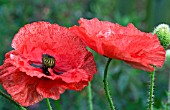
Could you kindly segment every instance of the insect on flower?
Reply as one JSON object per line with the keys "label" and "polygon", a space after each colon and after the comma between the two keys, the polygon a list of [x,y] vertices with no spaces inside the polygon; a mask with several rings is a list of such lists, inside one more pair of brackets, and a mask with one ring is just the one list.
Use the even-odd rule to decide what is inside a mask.
{"label": "insect on flower", "polygon": [[54,68],[55,64],[55,58],[47,54],[43,54],[42,57],[42,61],[44,69],[45,68]]}
{"label": "insect on flower", "polygon": [[48,72],[48,68],[54,68],[55,66],[55,58],[54,57],[47,54],[43,54],[42,57],[42,67],[43,73],[47,74],[45,75],[50,75],[49,70]]}

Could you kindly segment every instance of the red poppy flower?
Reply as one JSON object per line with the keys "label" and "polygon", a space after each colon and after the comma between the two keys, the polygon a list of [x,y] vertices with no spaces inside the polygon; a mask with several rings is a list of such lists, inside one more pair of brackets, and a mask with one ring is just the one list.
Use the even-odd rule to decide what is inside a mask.
{"label": "red poppy flower", "polygon": [[127,28],[120,25],[105,21],[100,21],[96,18],[89,20],[88,20],[81,18],[79,21],[80,26],[75,26],[70,29],[75,32],[86,44],[88,46],[100,54],[108,57],[117,59],[122,60],[131,65],[132,67],[145,70],[148,71],[152,71],[154,70],[153,65],[156,66],[162,66],[164,62],[165,58],[165,51],[161,45],[156,35],[152,35],[151,33],[145,33],[140,31],[131,24],[128,24]]}
{"label": "red poppy flower", "polygon": [[15,36],[12,42],[12,46],[14,49],[6,54],[4,64],[0,68],[0,82],[4,88],[11,95],[13,99],[21,104],[21,105],[26,106],[32,105],[40,101],[45,98],[59,99],[61,94],[67,89],[74,90],[78,91],[83,89],[84,87],[88,85],[88,81],[91,81],[94,73],[96,73],[96,65],[93,58],[92,54],[86,50],[86,47],[78,37],[68,29],[60,26],[56,24],[52,24],[45,22],[35,22],[35,23],[24,25]]}

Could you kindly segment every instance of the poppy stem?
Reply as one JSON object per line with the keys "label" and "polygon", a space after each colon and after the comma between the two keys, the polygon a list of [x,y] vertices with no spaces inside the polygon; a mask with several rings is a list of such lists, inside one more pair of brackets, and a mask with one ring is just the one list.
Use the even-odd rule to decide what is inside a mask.
{"label": "poppy stem", "polygon": [[167,110],[170,110],[170,74],[169,72],[169,76],[168,89],[168,97],[167,106]]}
{"label": "poppy stem", "polygon": [[111,96],[109,91],[107,79],[107,75],[108,67],[112,59],[110,58],[109,58],[106,64],[104,72],[104,80],[103,80],[105,92],[107,98],[110,105],[111,110],[115,110],[115,109]]}
{"label": "poppy stem", "polygon": [[93,110],[92,97],[91,84],[91,82],[89,82],[88,85],[88,98],[89,106],[89,110]]}
{"label": "poppy stem", "polygon": [[54,100],[55,108],[57,108],[57,110],[62,110],[62,107],[60,103],[60,100]]}
{"label": "poppy stem", "polygon": [[149,98],[149,110],[153,110],[154,98],[154,94],[153,96],[154,92],[154,87],[155,73],[155,68],[153,72],[151,72],[150,85]]}
{"label": "poppy stem", "polygon": [[52,110],[52,108],[50,102],[48,98],[46,98],[46,102],[48,107],[48,110]]}
{"label": "poppy stem", "polygon": [[27,110],[27,109],[23,107],[16,102],[9,96],[2,91],[0,89],[0,95],[2,95],[4,97],[17,106],[22,110]]}

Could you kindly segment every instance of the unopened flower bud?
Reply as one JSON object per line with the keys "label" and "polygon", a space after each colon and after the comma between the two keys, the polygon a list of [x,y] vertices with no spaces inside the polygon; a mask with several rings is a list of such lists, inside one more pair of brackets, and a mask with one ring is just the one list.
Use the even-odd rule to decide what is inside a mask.
{"label": "unopened flower bud", "polygon": [[164,49],[168,49],[167,48],[170,44],[170,29],[168,25],[166,24],[161,24],[159,25],[154,29],[153,34],[156,34],[158,37],[161,44],[164,48]]}

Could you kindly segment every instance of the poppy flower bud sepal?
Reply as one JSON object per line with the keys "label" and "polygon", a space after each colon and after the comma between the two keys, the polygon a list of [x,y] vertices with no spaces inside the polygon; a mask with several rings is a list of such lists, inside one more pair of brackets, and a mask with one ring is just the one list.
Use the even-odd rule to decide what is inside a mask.
{"label": "poppy flower bud sepal", "polygon": [[153,34],[156,34],[158,37],[161,44],[164,48],[164,49],[168,49],[167,48],[170,44],[170,29],[168,25],[166,24],[161,24],[159,25],[154,29]]}

